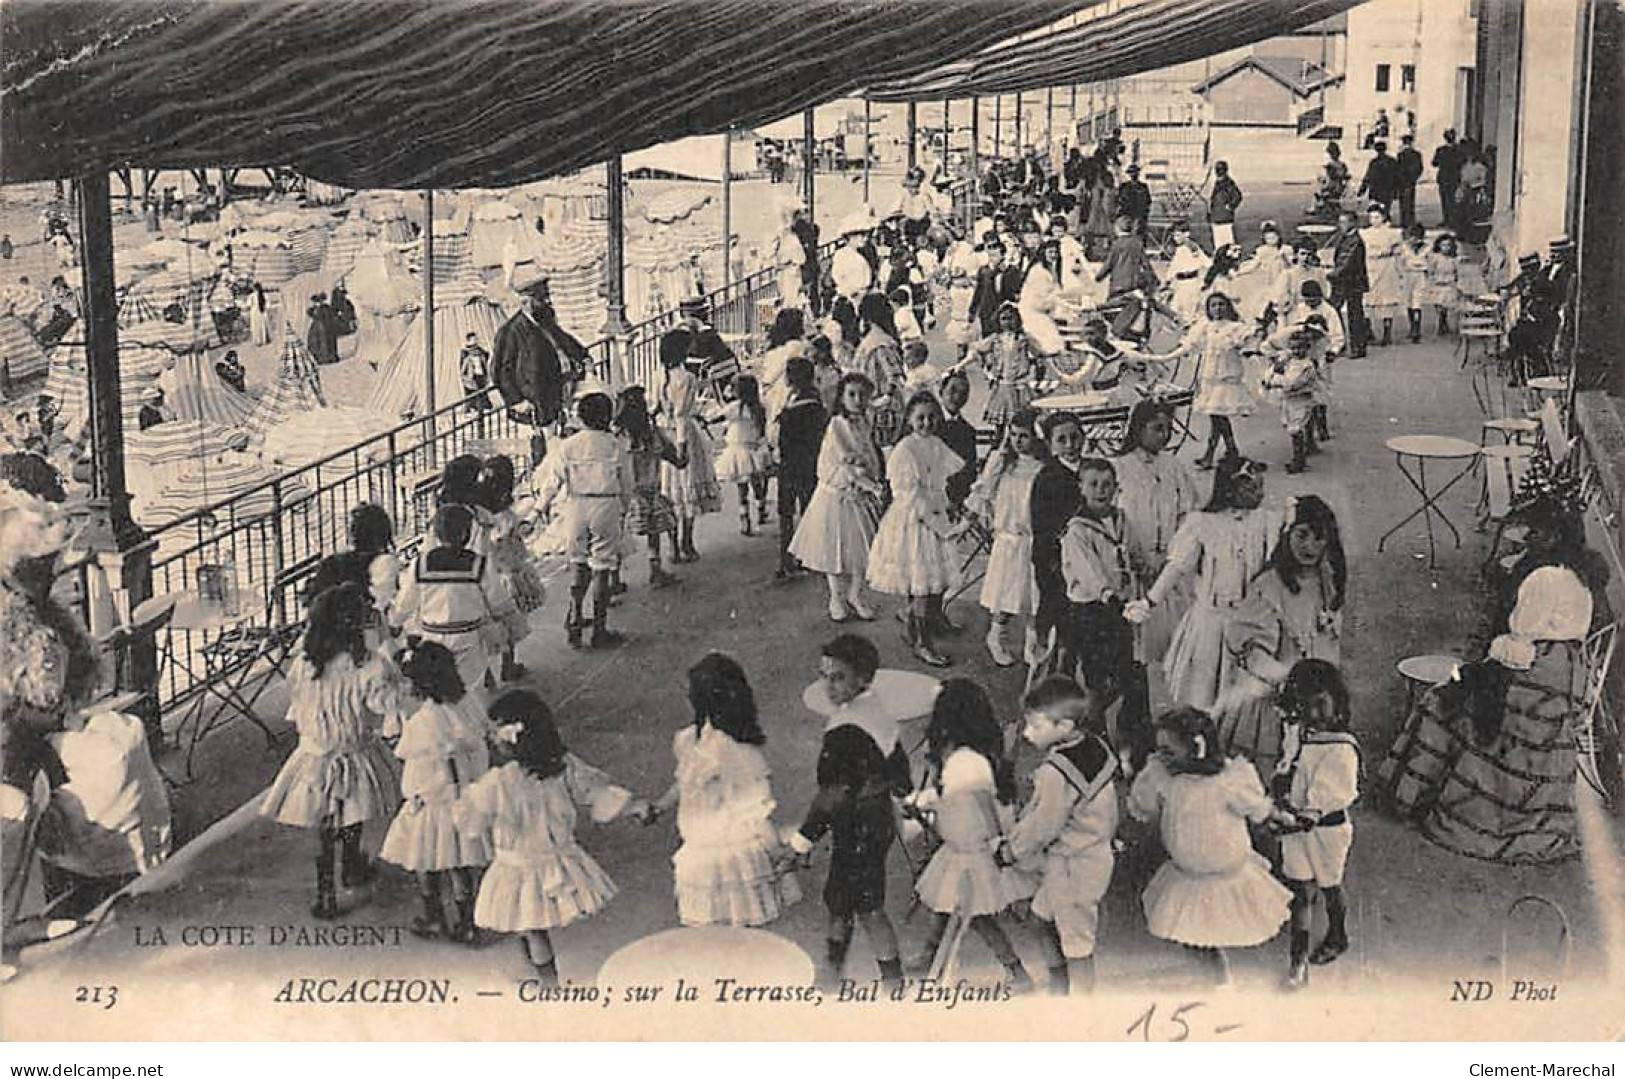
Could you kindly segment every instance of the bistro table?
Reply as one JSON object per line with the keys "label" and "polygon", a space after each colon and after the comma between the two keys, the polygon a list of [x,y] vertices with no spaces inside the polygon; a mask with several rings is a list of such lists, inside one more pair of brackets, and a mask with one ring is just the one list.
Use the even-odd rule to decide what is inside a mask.
{"label": "bistro table", "polygon": [[[1478,445],[1459,438],[1436,435],[1405,435],[1388,439],[1384,444],[1395,453],[1397,467],[1421,498],[1421,505],[1394,525],[1379,539],[1378,552],[1382,551],[1386,541],[1418,515],[1423,516],[1427,534],[1429,551],[1428,564],[1431,570],[1437,557],[1431,518],[1436,515],[1452,534],[1457,548],[1461,546],[1461,535],[1438,504],[1438,500],[1473,469],[1481,451]],[[1446,483],[1435,491],[1429,490],[1426,467],[1429,461],[1466,461],[1465,465]],[[1406,466],[1407,458],[1417,461],[1417,470],[1415,474]]]}
{"label": "bistro table", "polygon": [[186,675],[199,688],[182,712],[174,730],[177,750],[184,748],[185,783],[193,778],[193,755],[205,737],[236,719],[244,717],[260,729],[270,747],[276,744],[275,734],[258,718],[242,691],[239,676],[246,674],[251,663],[236,670],[227,667],[220,652],[208,647],[210,640],[249,624],[260,612],[248,605],[233,611],[220,601],[206,599],[199,591],[191,590],[156,596],[141,604],[132,615],[132,623],[142,624],[164,607],[172,609],[159,661]]}
{"label": "bistro table", "polygon": [[1413,709],[1418,690],[1432,687],[1442,684],[1452,676],[1463,661],[1454,656],[1443,654],[1422,654],[1401,659],[1396,665],[1399,674],[1406,680],[1407,694],[1406,715]]}

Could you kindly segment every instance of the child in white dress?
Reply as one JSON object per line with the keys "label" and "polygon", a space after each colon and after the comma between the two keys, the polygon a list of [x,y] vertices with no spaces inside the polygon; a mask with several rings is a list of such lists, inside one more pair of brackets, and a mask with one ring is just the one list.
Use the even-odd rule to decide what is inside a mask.
{"label": "child in white dress", "polygon": [[699,419],[700,380],[684,366],[690,335],[670,332],[660,340],[660,360],[664,373],[659,386],[655,411],[678,452],[687,462],[682,466],[668,466],[662,470],[662,490],[674,506],[678,520],[675,562],[694,562],[699,556],[694,544],[695,521],[699,515],[719,512],[721,508],[720,488],[715,474],[711,444]]}
{"label": "child in white dress", "polygon": [[391,758],[380,734],[397,722],[398,674],[386,656],[367,652],[365,634],[372,610],[371,598],[361,586],[349,581],[324,591],[313,603],[307,630],[290,673],[290,717],[300,741],[263,796],[258,812],[281,823],[317,830],[317,898],[311,913],[319,919],[334,919],[339,913],[334,885],[334,848],[340,848],[340,882],[346,889],[367,885],[375,871],[361,849],[363,824],[394,812],[401,800]]}
{"label": "child in white dress", "polygon": [[767,416],[756,379],[748,375],[739,375],[735,381],[736,400],[724,405],[719,418],[726,421],[722,451],[716,463],[718,481],[736,485],[740,506],[741,535],[754,536],[751,508],[751,495],[756,497],[760,524],[765,525],[769,522],[766,495],[771,449],[766,439]]}
{"label": "child in white dress", "polygon": [[1249,757],[1265,776],[1278,775],[1284,754],[1281,719],[1271,698],[1298,660],[1311,658],[1339,663],[1342,614],[1346,596],[1347,570],[1338,524],[1330,507],[1316,495],[1297,498],[1293,520],[1277,543],[1267,566],[1253,580],[1250,597],[1225,629],[1227,672],[1223,679],[1232,687],[1213,707],[1227,753]]}
{"label": "child in white dress", "polygon": [[1254,332],[1254,327],[1241,321],[1234,304],[1227,295],[1215,292],[1205,300],[1205,317],[1194,323],[1174,350],[1159,357],[1165,364],[1192,354],[1198,357],[1195,385],[1197,392],[1192,408],[1210,419],[1210,431],[1205,451],[1196,463],[1203,470],[1212,466],[1219,443],[1224,442],[1226,454],[1239,453],[1232,427],[1232,417],[1245,416],[1251,413],[1252,398],[1245,384],[1244,348]]}
{"label": "child in white dress", "polygon": [[1247,823],[1268,821],[1276,813],[1251,763],[1223,757],[1212,719],[1196,709],[1182,708],[1162,715],[1157,722],[1159,753],[1135,779],[1128,805],[1136,819],[1157,824],[1168,858],[1141,894],[1149,931],[1155,936],[1182,944],[1203,954],[1220,986],[1230,983],[1225,948],[1256,946],[1273,938],[1288,918],[1292,893],[1270,875],[1268,863],[1252,849]]}
{"label": "child in white dress", "polygon": [[[1168,450],[1173,428],[1173,410],[1154,398],[1138,402],[1130,412],[1123,450],[1114,461],[1119,487],[1119,506],[1124,516],[1125,542],[1132,570],[1141,582],[1155,582],[1166,564],[1169,547],[1183,520],[1202,507],[1204,500],[1191,465]],[[1181,587],[1171,592],[1150,620],[1140,627],[1140,652],[1147,662],[1160,661],[1167,650],[1169,638],[1188,601],[1188,590]]]}
{"label": "child in white dress", "polygon": [[935,701],[926,736],[928,758],[934,773],[930,781],[910,799],[916,811],[927,818],[942,841],[914,886],[921,903],[936,915],[916,970],[944,969],[952,963],[935,963],[952,915],[963,917],[994,954],[1015,992],[1029,991],[1033,984],[1002,925],[995,919],[1015,902],[1030,898],[1035,888],[1026,875],[1012,869],[1001,869],[994,856],[1014,819],[1015,782],[1012,767],[1005,757],[1002,730],[984,690],[968,678],[945,681]]}
{"label": "child in white dress", "polygon": [[520,533],[519,521],[513,509],[515,477],[514,463],[510,457],[499,454],[487,457],[483,462],[480,479],[481,505],[490,515],[485,531],[486,550],[492,569],[505,587],[509,602],[519,617],[510,616],[502,620],[507,636],[502,652],[501,677],[504,682],[523,679],[527,670],[515,660],[515,648],[531,632],[528,617],[545,604],[545,591],[540,572]]}
{"label": "child in white dress", "polygon": [[1430,257],[1424,228],[1418,223],[1406,230],[1404,243],[1399,257],[1403,291],[1406,302],[1410,343],[1420,343],[1422,334],[1422,314],[1429,295],[1428,273]]}
{"label": "child in white dress", "polygon": [[1201,310],[1205,276],[1211,265],[1211,258],[1192,237],[1190,226],[1185,221],[1177,221],[1170,227],[1173,249],[1168,269],[1171,294],[1169,306],[1187,325],[1196,320]]}
{"label": "child in white dress", "polygon": [[985,522],[994,537],[984,571],[980,602],[992,617],[985,643],[996,666],[1009,668],[1018,661],[1010,651],[1005,632],[1013,616],[1031,616],[1037,606],[1032,557],[1032,494],[1034,481],[1042,467],[1042,443],[1037,436],[1035,412],[1026,410],[1017,414],[1006,429],[1003,449],[991,456],[966,501],[966,509]]}
{"label": "child in white dress", "polygon": [[1427,280],[1427,299],[1437,312],[1437,333],[1442,337],[1450,332],[1450,315],[1461,304],[1458,289],[1458,264],[1457,241],[1453,234],[1445,231],[1434,240],[1428,259]]}
{"label": "child in white dress", "polygon": [[679,919],[684,926],[724,925],[761,926],[776,920],[802,896],[796,876],[788,867],[780,868],[782,842],[771,817],[776,806],[770,783],[770,770],[760,747],[766,740],[758,722],[754,695],[743,671],[735,660],[713,651],[689,670],[689,698],[696,720],[674,736],[675,782],[651,810],[657,816],[676,808],[678,832],[683,843],[672,857]]}
{"label": "child in white dress", "polygon": [[1371,342],[1382,346],[1392,345],[1392,325],[1405,301],[1400,255],[1403,245],[1403,237],[1400,231],[1390,223],[1388,212],[1382,205],[1373,203],[1368,210],[1368,226],[1359,231],[1365,246],[1369,286],[1365,299],[1365,312],[1371,326],[1382,323],[1382,338]]}
{"label": "child in white dress", "polygon": [[825,574],[829,589],[829,618],[840,624],[855,616],[869,622],[875,617],[861,597],[870,548],[878,526],[882,471],[880,457],[867,416],[873,384],[861,373],[849,372],[842,376],[836,395],[836,403],[820,446],[817,464],[818,483],[792,539],[789,553],[808,569]]}
{"label": "child in white dress", "polygon": [[1215,473],[1212,496],[1201,512],[1188,515],[1170,545],[1167,564],[1144,598],[1128,604],[1123,615],[1132,622],[1143,624],[1185,577],[1194,574],[1194,599],[1175,629],[1163,664],[1170,698],[1176,703],[1208,709],[1236,677],[1224,644],[1226,627],[1238,616],[1254,589],[1257,574],[1266,564],[1280,532],[1293,510],[1293,506],[1262,508],[1264,465],[1239,457],[1225,457]]}
{"label": "child in white dress", "polygon": [[510,690],[491,705],[490,714],[498,746],[510,759],[464,790],[457,806],[462,829],[490,844],[494,857],[481,883],[474,909],[474,923],[481,928],[520,934],[524,951],[542,988],[558,987],[559,977],[550,932],[598,914],[617,893],[613,882],[576,839],[577,805],[587,809],[594,823],[607,823],[628,814],[647,819],[650,807],[566,750],[545,703],[531,690]]}
{"label": "child in white dress", "polygon": [[412,924],[414,934],[427,938],[446,936],[464,943],[474,943],[473,902],[476,870],[490,862],[491,853],[483,837],[464,834],[457,826],[455,808],[459,793],[488,771],[489,759],[483,722],[457,673],[455,658],[442,644],[424,641],[399,656],[400,668],[420,704],[404,722],[394,754],[403,761],[402,792],[405,799],[384,839],[379,857],[416,874],[424,911]]}
{"label": "child in white dress", "polygon": [[[1351,719],[1348,688],[1336,666],[1321,660],[1305,659],[1294,665],[1281,692],[1281,707],[1302,729],[1281,777],[1282,809],[1294,819],[1281,839],[1282,871],[1293,891],[1290,962],[1287,983],[1292,989],[1308,985],[1308,964],[1323,965],[1334,961],[1349,947],[1342,882],[1354,835],[1348,812],[1357,796],[1362,762],[1358,741],[1348,728]],[[1314,904],[1324,896],[1329,927],[1320,945],[1310,953],[1309,944]]]}
{"label": "child in white dress", "polygon": [[943,595],[958,575],[955,541],[966,525],[949,522],[946,482],[966,464],[935,434],[943,421],[942,407],[933,394],[924,391],[911,398],[904,411],[904,437],[893,447],[886,464],[893,500],[878,525],[867,562],[868,583],[876,590],[910,598],[906,635],[917,659],[933,667],[946,667],[952,662],[935,649],[932,636],[941,619]]}

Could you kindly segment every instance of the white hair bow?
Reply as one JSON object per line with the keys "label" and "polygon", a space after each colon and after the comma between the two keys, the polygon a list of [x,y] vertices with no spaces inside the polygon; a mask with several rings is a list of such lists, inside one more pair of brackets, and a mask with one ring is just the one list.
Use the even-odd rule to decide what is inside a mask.
{"label": "white hair bow", "polygon": [[519,722],[513,722],[497,728],[495,735],[496,739],[510,745],[516,744],[523,729],[523,724]]}

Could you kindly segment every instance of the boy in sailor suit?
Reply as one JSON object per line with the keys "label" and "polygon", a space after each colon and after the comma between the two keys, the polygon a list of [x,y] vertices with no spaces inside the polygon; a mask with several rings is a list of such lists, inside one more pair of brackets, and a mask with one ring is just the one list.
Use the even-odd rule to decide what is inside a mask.
{"label": "boy in sailor suit", "polygon": [[1118,758],[1099,730],[1098,711],[1087,693],[1066,677],[1053,677],[1039,684],[1026,696],[1024,738],[1047,755],[1033,774],[1033,793],[1000,851],[1000,863],[1037,866],[1042,878],[1032,903],[1032,914],[1044,925],[1040,936],[1045,948],[1052,994],[1065,995],[1073,988],[1086,993],[1094,987],[1094,956],[1100,904],[1111,879],[1114,862],[1112,843],[1119,817],[1115,785]]}
{"label": "boy in sailor suit", "polygon": [[[432,531],[439,545],[418,555],[390,612],[392,624],[412,634],[444,644],[453,654],[464,686],[480,686],[488,675],[491,660],[511,640],[521,640],[528,626],[521,611],[505,598],[500,580],[485,558],[469,549],[474,521],[471,509],[461,504],[444,504],[436,513]],[[497,614],[499,610],[518,624],[506,627]]]}

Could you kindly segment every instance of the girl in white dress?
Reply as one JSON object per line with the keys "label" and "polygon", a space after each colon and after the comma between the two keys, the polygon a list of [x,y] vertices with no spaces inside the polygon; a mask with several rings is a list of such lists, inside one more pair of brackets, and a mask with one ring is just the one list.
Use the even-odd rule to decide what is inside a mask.
{"label": "girl in white dress", "polygon": [[473,902],[476,869],[490,863],[490,851],[482,836],[464,834],[457,826],[455,809],[458,795],[490,768],[482,717],[467,694],[450,651],[438,643],[425,641],[407,649],[399,658],[400,668],[419,703],[405,721],[394,754],[403,761],[402,792],[405,799],[385,837],[379,857],[416,874],[424,911],[412,924],[414,934],[427,938],[446,936],[464,943],[474,943]]}
{"label": "girl in white dress", "polygon": [[513,459],[504,454],[494,454],[484,459],[480,475],[480,504],[489,516],[484,532],[485,548],[493,570],[504,585],[509,599],[503,624],[507,632],[501,660],[501,678],[505,681],[517,681],[525,676],[526,668],[515,660],[515,648],[530,632],[528,615],[542,608],[546,599],[541,573],[520,532],[520,523],[513,508],[515,477]]}
{"label": "girl in white dress", "polygon": [[1340,661],[1341,629],[1347,582],[1346,562],[1336,518],[1328,505],[1315,495],[1297,498],[1293,521],[1277,543],[1267,567],[1255,577],[1251,596],[1225,630],[1227,681],[1233,689],[1213,709],[1227,753],[1250,758],[1265,776],[1273,775],[1284,755],[1281,715],[1270,699],[1298,660],[1314,658],[1336,664]]}
{"label": "girl in white dress", "polygon": [[1437,331],[1440,336],[1450,333],[1450,316],[1459,306],[1457,241],[1453,234],[1446,232],[1441,234],[1434,240],[1428,260],[1427,300],[1434,308],[1437,314]]}
{"label": "girl in white dress", "polygon": [[1228,296],[1217,292],[1208,296],[1205,305],[1205,317],[1195,322],[1175,349],[1160,358],[1166,363],[1194,354],[1198,357],[1193,410],[1210,418],[1209,440],[1196,466],[1203,469],[1212,467],[1219,442],[1224,442],[1226,455],[1235,455],[1239,452],[1231,423],[1232,417],[1245,416],[1251,412],[1251,397],[1245,385],[1246,371],[1243,350],[1255,332],[1254,327],[1241,321],[1235,306]]}
{"label": "girl in white dress", "polygon": [[1026,410],[1017,414],[1006,429],[1003,449],[991,456],[967,499],[965,508],[985,522],[994,536],[984,572],[980,603],[992,616],[985,644],[998,667],[1009,667],[1017,663],[1005,638],[1006,629],[1014,616],[1032,616],[1037,599],[1032,560],[1031,501],[1034,480],[1042,467],[1042,443],[1037,436],[1035,412]]}
{"label": "girl in white dress", "polygon": [[1237,272],[1244,278],[1249,301],[1245,304],[1243,314],[1250,320],[1273,323],[1285,316],[1286,307],[1281,302],[1290,261],[1290,251],[1283,244],[1279,228],[1274,221],[1265,221],[1261,226],[1261,243],[1250,258]]}
{"label": "girl in white dress", "polygon": [[1372,326],[1380,322],[1383,328],[1382,338],[1371,343],[1387,346],[1392,344],[1392,324],[1404,305],[1405,293],[1400,261],[1403,239],[1401,232],[1390,223],[1388,213],[1383,206],[1373,203],[1368,210],[1368,226],[1360,230],[1366,253],[1369,289],[1365,296],[1365,313]]}
{"label": "girl in white dress", "polygon": [[757,502],[760,524],[768,524],[767,481],[772,452],[765,435],[768,422],[755,377],[740,374],[735,381],[736,399],[723,406],[720,418],[726,422],[722,451],[716,463],[718,481],[736,485],[740,507],[740,528],[743,535],[754,535],[751,507],[753,493]]}
{"label": "girl in white dress", "polygon": [[779,312],[768,334],[767,349],[757,361],[757,374],[761,399],[766,411],[767,424],[773,423],[788,401],[790,390],[786,372],[790,358],[809,355],[805,319],[801,310],[787,308]]}
{"label": "girl in white dress", "polygon": [[829,617],[839,624],[854,616],[869,622],[874,616],[861,596],[871,546],[879,522],[882,469],[867,414],[873,385],[865,376],[851,371],[842,376],[835,395],[835,404],[817,456],[817,485],[790,544],[790,552],[805,568],[825,574],[829,589]]}
{"label": "girl in white dress", "polygon": [[651,808],[654,816],[676,809],[681,846],[672,857],[679,919],[684,926],[724,925],[757,926],[772,923],[802,896],[795,873],[779,867],[780,835],[771,819],[776,805],[770,783],[770,770],[760,747],[766,740],[758,721],[754,695],[743,671],[734,659],[713,651],[689,670],[689,697],[695,720],[674,736],[675,782]]}
{"label": "girl in white dress", "polygon": [[1024,277],[1018,303],[1023,326],[1035,352],[1042,357],[1048,358],[1060,355],[1065,347],[1055,320],[1060,304],[1061,255],[1058,240],[1047,240],[1040,248],[1039,257],[1032,262]]}
{"label": "girl in white dress", "polygon": [[1422,334],[1422,317],[1430,292],[1428,282],[1429,253],[1424,229],[1419,223],[1407,230],[1400,256],[1400,265],[1409,326],[1409,343],[1420,343]]}
{"label": "girl in white dress", "polygon": [[922,955],[911,966],[923,974],[934,964],[952,914],[966,919],[1006,971],[1009,986],[1017,993],[1032,990],[1032,981],[998,919],[1013,903],[1032,898],[1037,884],[1027,873],[997,865],[995,852],[1014,823],[1016,793],[1013,769],[1005,756],[1002,729],[984,690],[972,680],[958,678],[945,681],[936,697],[926,735],[931,779],[908,800],[914,811],[927,818],[942,841],[914,885],[920,902],[935,915]]}
{"label": "girl in white dress", "polygon": [[[1166,564],[1169,548],[1181,523],[1205,502],[1190,464],[1167,450],[1172,430],[1172,412],[1166,405],[1152,398],[1137,403],[1130,413],[1123,451],[1114,461],[1119,485],[1118,503],[1124,515],[1126,550],[1134,573],[1141,582],[1155,582]],[[1174,588],[1140,630],[1141,651],[1147,663],[1162,660],[1172,633],[1189,600],[1189,593],[1182,583]]]}
{"label": "girl in white dress", "polygon": [[1282,526],[1295,508],[1289,502],[1284,515],[1278,507],[1262,508],[1264,465],[1233,455],[1222,460],[1215,474],[1212,496],[1202,511],[1187,516],[1170,544],[1167,563],[1144,599],[1128,604],[1124,616],[1142,625],[1182,578],[1194,574],[1194,599],[1174,631],[1163,665],[1170,698],[1178,704],[1209,710],[1235,677],[1225,649],[1225,632],[1256,588],[1254,580],[1266,564]]}
{"label": "girl in white dress", "polygon": [[1252,849],[1247,822],[1261,823],[1277,815],[1255,769],[1248,761],[1224,758],[1212,720],[1197,709],[1181,708],[1158,717],[1158,754],[1136,778],[1129,797],[1129,810],[1139,820],[1156,823],[1169,857],[1142,892],[1142,903],[1151,935],[1185,945],[1203,955],[1220,986],[1230,982],[1225,948],[1254,946],[1272,939],[1288,919],[1292,893],[1271,876],[1267,862]]}
{"label": "girl in white dress", "polygon": [[965,462],[936,436],[943,419],[941,405],[929,390],[912,396],[904,411],[904,435],[887,458],[887,476],[893,500],[879,524],[868,556],[867,582],[876,590],[910,598],[907,637],[916,657],[930,666],[945,667],[952,663],[933,646],[932,635],[942,619],[943,594],[958,576],[955,540],[965,526],[949,522],[946,481],[964,467]]}
{"label": "girl in white dress", "polygon": [[498,747],[510,760],[488,772],[461,794],[457,819],[464,830],[490,844],[494,857],[481,883],[473,912],[477,927],[521,935],[523,949],[542,988],[554,988],[560,983],[550,932],[598,914],[617,893],[613,881],[581,847],[576,837],[577,806],[587,808],[594,823],[607,823],[627,814],[648,820],[650,807],[566,750],[546,704],[531,690],[510,690],[492,704],[489,712]]}
{"label": "girl in white dress", "polygon": [[668,334],[660,341],[660,361],[664,370],[656,410],[672,443],[687,462],[685,467],[667,466],[662,471],[662,491],[672,502],[678,518],[677,553],[672,560],[679,562],[693,562],[700,558],[694,544],[695,519],[700,515],[719,512],[721,508],[720,490],[715,473],[711,445],[700,422],[699,381],[685,366],[688,338],[687,334]]}
{"label": "girl in white dress", "polygon": [[972,315],[972,305],[975,293],[975,279],[981,265],[980,259],[971,243],[961,240],[952,247],[944,264],[948,277],[948,314],[945,331],[947,338],[957,346],[961,355],[977,334]]}
{"label": "girl in white dress", "polygon": [[289,715],[300,741],[265,793],[258,812],[280,823],[317,830],[317,897],[311,913],[319,919],[334,919],[339,913],[334,885],[334,853],[339,847],[342,866],[339,882],[347,889],[367,885],[375,871],[361,848],[363,824],[394,812],[401,800],[391,757],[380,735],[397,723],[398,673],[386,656],[367,651],[365,635],[373,609],[370,595],[359,585],[348,581],[325,591],[314,600],[300,653],[291,667]]}

